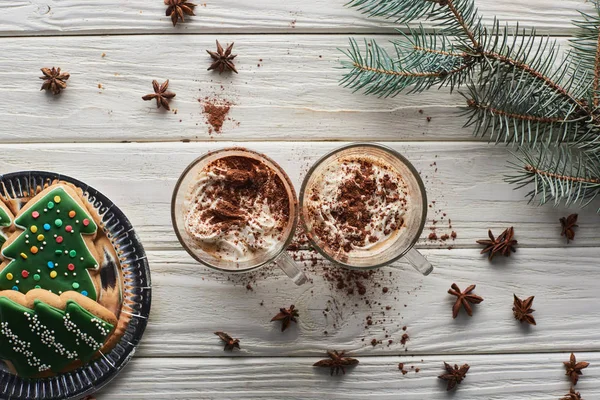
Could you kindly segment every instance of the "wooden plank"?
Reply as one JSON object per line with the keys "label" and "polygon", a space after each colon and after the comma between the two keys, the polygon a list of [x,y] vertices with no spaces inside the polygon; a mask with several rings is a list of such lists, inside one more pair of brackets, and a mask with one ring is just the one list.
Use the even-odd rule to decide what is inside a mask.
{"label": "wooden plank", "polygon": [[[297,35],[292,42],[287,35],[238,36],[172,35],[150,36],[131,36],[46,38],[9,38],[0,40],[0,52],[7,54],[0,75],[4,83],[4,100],[0,106],[0,143],[38,142],[179,141],[259,141],[354,140],[361,139],[395,141],[473,140],[471,128],[462,128],[467,118],[460,116],[466,101],[459,93],[451,94],[448,89],[433,89],[424,93],[385,99],[354,92],[338,85],[344,73],[339,63],[344,57],[338,49],[348,47],[348,35]],[[215,37],[225,42],[235,41],[239,75],[206,72],[211,60],[204,50],[214,48]],[[44,66],[59,66],[71,74],[67,89],[59,97],[40,92],[39,69]],[[201,103],[207,97],[233,103],[221,133],[211,135]],[[170,89],[178,95],[172,102],[173,112],[157,110],[154,102],[144,102],[140,97],[152,91],[151,81],[170,79]],[[399,36],[376,36],[381,45]],[[566,46],[566,38],[558,41]]]}
{"label": "wooden plank", "polygon": [[[462,143],[386,143],[408,157],[423,175],[431,205],[427,225],[419,248],[445,248],[450,245],[462,248],[480,248],[474,240],[485,238],[489,227],[497,233],[511,225],[515,226],[517,238],[523,247],[567,247],[565,239],[560,237],[559,218],[575,211],[581,214],[576,240],[567,246],[598,246],[596,203],[583,210],[568,210],[563,207],[538,207],[527,204],[523,190],[513,191],[514,187],[503,181],[509,154],[505,147],[480,143],[466,142]],[[54,171],[75,177],[101,190],[129,216],[147,249],[178,249],[180,246],[172,230],[170,219],[171,194],[177,179],[185,167],[196,158],[208,151],[240,144],[228,142],[224,143],[100,144],[16,144],[0,146],[2,154],[0,169],[3,173],[33,169]],[[331,142],[308,143],[278,142],[249,142],[247,147],[264,153],[276,160],[289,174],[297,190],[307,170],[321,155],[344,144]],[[438,236],[456,231],[458,238],[453,242],[430,241],[426,239],[433,228]]]}
{"label": "wooden plank", "polygon": [[[132,0],[126,2],[119,0],[90,0],[83,2],[75,0],[16,0],[0,6],[0,34],[9,36],[26,35],[134,34],[145,33],[203,33],[228,32],[251,33],[277,32],[290,33],[335,32],[390,32],[399,26],[390,21],[368,18],[356,10],[345,7],[346,0],[288,0],[284,2],[276,0],[263,0],[257,3],[240,0],[197,2],[196,16],[174,28],[165,13],[166,8],[162,1]],[[534,0],[524,3],[519,0],[476,0],[477,4],[486,24],[491,24],[495,15],[503,23],[515,24],[518,20],[525,27],[536,26],[541,33],[558,34],[573,33],[573,27],[569,20],[578,17],[577,10],[592,11],[592,5],[579,0]]]}
{"label": "wooden plank", "polygon": [[[570,385],[564,373],[563,361],[568,361],[568,353],[557,354],[499,355],[443,357],[365,357],[360,359],[360,364],[346,374],[332,377],[326,371],[311,367],[320,356],[308,358],[256,358],[252,359],[226,358],[164,358],[154,359],[136,358],[111,385],[99,393],[98,400],[119,398],[136,399],[150,398],[155,399],[312,399],[316,398],[337,399],[418,399],[441,400],[453,397],[463,400],[498,399],[544,400],[557,399],[569,392]],[[585,372],[576,387],[584,399],[600,399],[600,376],[596,367],[600,361],[599,353],[580,353],[577,359],[586,360],[592,364]],[[443,382],[436,377],[443,373],[443,361],[455,363],[468,363],[471,367],[465,380],[453,393],[447,394]],[[398,362],[421,369],[417,374],[412,370],[404,377],[398,369]]]}
{"label": "wooden plank", "polygon": [[[154,301],[149,325],[137,354],[146,357],[212,357],[317,356],[329,348],[344,348],[358,355],[429,355],[583,351],[596,351],[600,345],[597,329],[600,317],[595,310],[598,298],[597,269],[598,248],[542,249],[520,249],[509,259],[496,260],[491,265],[476,249],[424,250],[424,254],[436,268],[431,276],[423,277],[403,261],[396,263],[397,269],[387,267],[366,278],[350,277],[308,252],[295,253],[312,284],[297,287],[274,266],[251,274],[229,275],[215,272],[196,263],[184,251],[150,251],[148,255],[152,273]],[[462,311],[454,321],[451,310],[455,297],[446,293],[454,281],[463,289],[472,283],[477,285],[475,292],[486,300],[475,307],[473,318]],[[535,296],[534,305],[537,326],[525,326],[515,320],[512,313],[513,293],[521,297]],[[301,318],[285,332],[280,332],[280,323],[269,322],[279,309],[291,304],[297,307]],[[225,352],[215,331],[224,331],[241,340],[242,351]],[[355,280],[362,282],[366,291],[361,295]],[[338,288],[338,275],[345,279],[346,286]],[[410,337],[404,345],[400,340],[405,333]],[[354,293],[348,294],[348,287],[354,288]]]}

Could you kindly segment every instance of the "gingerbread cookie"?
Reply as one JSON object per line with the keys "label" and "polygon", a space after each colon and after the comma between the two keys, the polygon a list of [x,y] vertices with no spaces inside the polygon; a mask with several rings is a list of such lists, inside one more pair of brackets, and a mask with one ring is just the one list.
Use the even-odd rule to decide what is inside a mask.
{"label": "gingerbread cookie", "polygon": [[71,369],[73,365],[85,364],[97,356],[104,343],[113,331],[117,323],[116,317],[104,307],[92,300],[76,292],[66,292],[59,296],[42,289],[34,289],[25,294],[15,291],[0,291],[0,358],[6,361],[15,373],[24,378],[33,378],[51,375]]}
{"label": "gingerbread cookie", "polygon": [[86,364],[101,354],[112,350],[124,334],[130,320],[130,314],[121,311],[128,308],[123,299],[123,274],[116,246],[106,234],[100,215],[78,187],[64,181],[55,181],[45,188],[39,187],[28,197],[0,199],[0,228],[8,237],[0,249],[3,260],[0,266],[0,360],[5,361],[11,371],[26,379],[42,378],[73,370]]}
{"label": "gingerbread cookie", "polygon": [[11,289],[26,293],[30,290],[39,288],[48,290],[59,295],[67,291],[76,291],[96,301],[98,290],[93,278],[99,266],[99,259],[93,242],[98,228],[92,216],[83,202],[72,188],[63,184],[57,184],[49,187],[34,197],[20,210],[14,222],[17,229],[2,246],[2,254],[7,260],[0,265],[0,290]]}

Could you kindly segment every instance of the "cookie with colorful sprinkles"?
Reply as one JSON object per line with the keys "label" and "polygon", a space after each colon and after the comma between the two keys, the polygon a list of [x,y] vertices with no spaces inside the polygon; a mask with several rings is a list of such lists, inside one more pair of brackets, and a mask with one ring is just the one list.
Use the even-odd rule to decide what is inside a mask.
{"label": "cookie with colorful sprinkles", "polygon": [[0,291],[0,357],[8,366],[12,372],[26,379],[41,378],[72,370],[100,356],[104,344],[112,334],[117,323],[117,319],[114,314],[98,303],[83,295],[74,291],[66,292],[59,296],[43,289],[34,289],[25,294],[12,290]]}
{"label": "cookie with colorful sprinkles", "polygon": [[127,282],[121,263],[119,244],[109,233],[104,221],[107,214],[96,207],[80,187],[68,182],[56,180],[40,186],[33,186],[19,196],[11,196],[9,190],[0,195],[0,233],[7,237],[0,241],[0,359],[12,373],[29,380],[44,379],[75,370],[112,351],[124,335],[135,312],[125,297]]}
{"label": "cookie with colorful sprinkles", "polygon": [[15,231],[2,247],[1,254],[6,259],[0,266],[0,290],[12,290],[26,293],[34,289],[43,289],[58,295],[70,291],[74,291],[93,300],[97,300],[100,287],[99,266],[99,258],[94,243],[98,228],[91,212],[75,189],[67,184],[59,183],[47,187],[25,204],[14,218]]}

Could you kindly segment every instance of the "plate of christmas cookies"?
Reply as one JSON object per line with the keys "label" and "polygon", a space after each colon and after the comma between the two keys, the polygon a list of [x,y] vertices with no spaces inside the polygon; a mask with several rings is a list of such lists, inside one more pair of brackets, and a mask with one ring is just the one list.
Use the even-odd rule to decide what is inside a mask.
{"label": "plate of christmas cookies", "polygon": [[132,357],[145,329],[150,310],[151,296],[150,274],[145,252],[131,224],[120,210],[100,192],[70,177],[44,172],[31,171],[2,175],[0,181],[0,398],[15,399],[68,399],[81,398],[97,390],[110,381]]}

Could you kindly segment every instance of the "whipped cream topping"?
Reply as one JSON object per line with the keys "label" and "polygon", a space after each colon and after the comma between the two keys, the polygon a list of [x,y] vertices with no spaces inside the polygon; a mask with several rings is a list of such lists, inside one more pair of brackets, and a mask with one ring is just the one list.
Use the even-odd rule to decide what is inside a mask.
{"label": "whipped cream topping", "polygon": [[263,257],[285,240],[283,236],[289,221],[289,198],[285,187],[279,176],[265,164],[251,158],[235,156],[217,160],[201,170],[195,182],[191,185],[184,220],[185,230],[202,250],[222,260],[235,262],[244,262]]}
{"label": "whipped cream topping", "polygon": [[328,166],[310,185],[305,203],[313,233],[324,248],[337,253],[344,253],[350,256],[355,256],[359,253],[379,251],[385,246],[391,245],[403,224],[403,216],[407,210],[408,198],[406,184],[397,171],[375,159],[357,156],[344,158]]}

